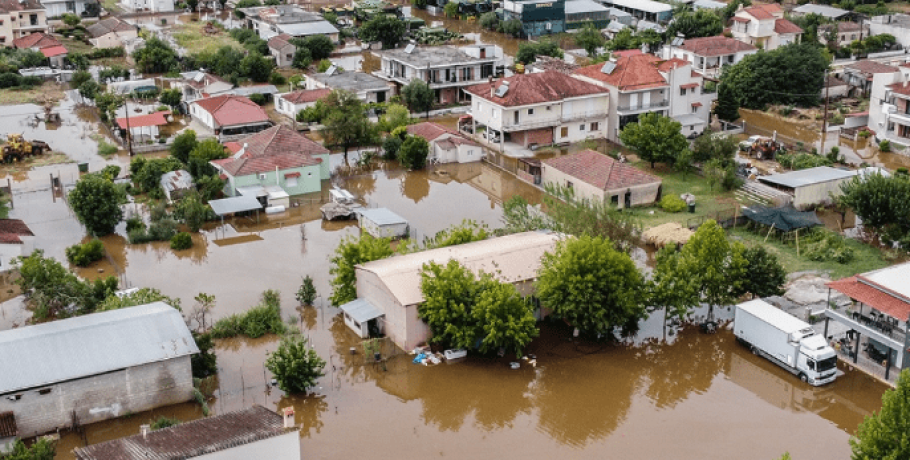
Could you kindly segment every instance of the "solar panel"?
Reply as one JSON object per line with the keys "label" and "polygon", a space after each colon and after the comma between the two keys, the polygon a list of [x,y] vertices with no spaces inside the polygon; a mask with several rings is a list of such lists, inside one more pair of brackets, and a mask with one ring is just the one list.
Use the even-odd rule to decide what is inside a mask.
{"label": "solar panel", "polygon": [[671,45],[675,47],[682,46],[682,45],[684,42],[684,38],[679,37],[673,39]]}
{"label": "solar panel", "polygon": [[405,53],[410,54],[413,52],[416,47],[414,44],[408,44],[406,48],[405,49]]}
{"label": "solar panel", "polygon": [[329,76],[334,75],[337,69],[337,66],[333,64],[326,70],[325,74]]}
{"label": "solar panel", "polygon": [[501,84],[497,89],[495,93],[495,96],[500,98],[505,96],[508,91],[509,87],[509,86],[505,84]]}
{"label": "solar panel", "polygon": [[603,67],[602,66],[601,72],[609,75],[610,74],[616,69],[616,63],[614,62],[606,62]]}

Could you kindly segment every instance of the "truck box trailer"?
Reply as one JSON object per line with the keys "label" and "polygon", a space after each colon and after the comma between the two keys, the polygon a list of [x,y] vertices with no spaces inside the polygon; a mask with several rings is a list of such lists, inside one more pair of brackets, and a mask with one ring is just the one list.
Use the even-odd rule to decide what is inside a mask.
{"label": "truck box trailer", "polygon": [[759,299],[736,305],[734,320],[734,335],[755,353],[768,359],[814,386],[820,386],[831,382],[837,377],[837,360],[836,353],[823,337],[815,333],[810,325]]}

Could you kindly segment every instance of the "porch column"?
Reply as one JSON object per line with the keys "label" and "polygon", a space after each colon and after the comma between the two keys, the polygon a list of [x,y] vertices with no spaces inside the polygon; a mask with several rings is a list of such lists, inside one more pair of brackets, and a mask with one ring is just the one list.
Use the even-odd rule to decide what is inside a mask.
{"label": "porch column", "polygon": [[854,349],[854,354],[853,361],[855,365],[858,362],[859,346],[861,338],[861,334],[857,329],[856,334],[856,343]]}
{"label": "porch column", "polygon": [[892,350],[889,346],[885,362],[885,380],[889,380],[888,379],[890,375],[891,359]]}
{"label": "porch column", "polygon": [[827,341],[828,337],[828,330],[830,318],[826,316],[825,320],[823,336]]}

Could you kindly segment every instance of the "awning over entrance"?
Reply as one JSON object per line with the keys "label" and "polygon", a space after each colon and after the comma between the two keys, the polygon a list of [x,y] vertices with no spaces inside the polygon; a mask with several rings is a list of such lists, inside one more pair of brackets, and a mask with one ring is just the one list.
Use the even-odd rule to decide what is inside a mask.
{"label": "awning over entrance", "polygon": [[910,316],[910,303],[904,301],[899,298],[889,294],[883,290],[869,284],[860,281],[857,276],[847,278],[827,283],[827,286],[846,295],[851,298],[860,302],[893,318],[903,321],[907,321]]}
{"label": "awning over entrance", "polygon": [[384,315],[382,312],[368,301],[364,299],[357,299],[341,306],[340,309],[343,311],[360,324]]}
{"label": "awning over entrance", "polygon": [[209,204],[215,213],[219,216],[235,213],[262,209],[262,204],[253,196],[247,196],[241,195],[241,196],[209,201]]}

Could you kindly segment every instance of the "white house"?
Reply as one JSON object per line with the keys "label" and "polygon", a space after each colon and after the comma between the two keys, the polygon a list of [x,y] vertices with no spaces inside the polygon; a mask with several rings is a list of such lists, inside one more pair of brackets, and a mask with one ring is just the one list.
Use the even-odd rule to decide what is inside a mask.
{"label": "white house", "polygon": [[481,161],[484,153],[482,148],[476,143],[463,137],[459,134],[436,123],[424,122],[407,126],[407,134],[423,138],[428,142],[430,149],[428,161],[432,163],[464,163]]}
{"label": "white house", "polygon": [[[456,260],[471,271],[488,273],[498,280],[515,284],[522,295],[531,295],[544,252],[553,252],[560,238],[559,234],[535,231],[515,234],[459,245],[396,256],[356,266],[356,287],[358,300],[341,306],[342,311],[350,316],[353,312],[361,320],[371,323],[367,328],[378,329],[402,349],[409,350],[429,339],[430,334],[429,326],[418,317],[417,307],[425,301],[420,287],[422,267],[429,262],[444,264],[451,260]],[[355,309],[366,310],[367,314],[355,313]],[[360,335],[364,330],[360,326],[354,331]],[[364,308],[364,302],[373,308]],[[345,322],[352,327],[352,322]]]}
{"label": "white house", "polygon": [[898,44],[905,48],[910,47],[910,15],[903,13],[894,13],[886,15],[872,17],[867,23],[869,26],[869,31],[871,35],[889,34],[895,37]]}
{"label": "white house", "polygon": [[327,88],[322,89],[302,90],[280,94],[275,97],[275,110],[280,113],[294,120],[298,113],[302,110],[313,105],[330,94],[332,90]]}
{"label": "white house", "polygon": [[29,255],[34,249],[34,235],[27,225],[21,220],[15,219],[0,219],[0,271],[5,271],[12,268],[12,260],[17,257],[24,255]]}
{"label": "white house", "polygon": [[72,427],[74,423],[88,424],[191,400],[193,396],[193,382],[190,358],[199,350],[179,311],[161,301],[150,304],[91,314],[8,330],[0,333],[0,413],[13,411],[20,436],[29,437]]}
{"label": "white house", "polygon": [[250,134],[258,132],[268,128],[272,125],[267,114],[260,106],[245,96],[225,95],[196,100],[190,103],[190,113],[192,117],[220,136],[233,136]]}
{"label": "white house", "polygon": [[478,126],[486,129],[486,138],[498,144],[500,149],[504,149],[504,143],[508,141],[526,148],[560,143],[575,142],[591,138],[604,138],[607,132],[607,117],[609,101],[609,90],[555,71],[546,71],[541,73],[521,74],[470,87],[465,90],[471,97],[472,133],[479,133]]}
{"label": "white house", "polygon": [[147,12],[156,13],[171,12],[175,10],[175,2],[172,0],[120,0],[120,4],[129,11],[136,12]]}
{"label": "white house", "polygon": [[724,66],[738,64],[744,57],[759,52],[756,47],[741,41],[720,35],[711,37],[687,39],[679,46],[668,46],[664,48],[664,59],[675,57],[690,62],[694,71],[708,78],[717,78],[721,73]]}
{"label": "white house", "polygon": [[328,37],[336,44],[339,40],[339,30],[320,15],[306,11],[298,5],[288,4],[281,5],[242,8],[238,9],[245,14],[246,28],[256,31],[262,40],[268,40],[277,35],[285,34],[291,37],[302,38],[315,35],[324,35]]}
{"label": "white house", "polygon": [[117,17],[109,17],[87,27],[87,31],[92,38],[89,40],[95,48],[116,48],[124,46],[124,41],[135,40],[138,36],[138,27],[128,23]]}
{"label": "white house", "polygon": [[63,16],[63,14],[70,13],[82,17],[86,15],[86,5],[98,2],[91,0],[42,0],[41,3],[46,8],[46,14],[48,18],[58,18]]}
{"label": "white house", "polygon": [[616,207],[621,208],[652,204],[660,199],[662,180],[658,177],[640,170],[626,163],[622,163],[604,154],[591,150],[587,150],[577,153],[553,158],[541,161],[541,175],[543,186],[550,185],[564,187],[572,190],[576,197],[599,202],[609,202]]}
{"label": "white house", "polygon": [[771,3],[769,4],[759,4],[746,8],[740,6],[732,19],[733,23],[731,30],[734,38],[754,46],[767,50],[772,50],[791,43],[798,43],[803,30],[784,17],[784,12],[778,4]]}
{"label": "white house", "polygon": [[75,460],[138,460],[161,459],[238,460],[256,459],[267,460],[301,460],[300,434],[295,422],[293,406],[284,408],[282,416],[257,404],[252,407],[224,414],[181,423],[175,426],[152,431],[144,424],[140,434],[74,449]]}
{"label": "white house", "polygon": [[188,103],[196,100],[228,94],[232,91],[234,85],[218,76],[201,70],[181,73],[181,79],[177,81],[172,81],[172,87],[181,88],[183,95],[183,101]]}
{"label": "white house", "polygon": [[395,86],[386,81],[371,74],[353,71],[342,71],[333,66],[325,72],[305,75],[304,85],[307,90],[327,89],[332,90],[345,90],[354,93],[361,100],[368,103],[382,103],[388,101],[395,93]]}
{"label": "white house", "polygon": [[291,66],[296,52],[296,46],[290,43],[291,36],[287,34],[280,34],[273,37],[267,41],[270,55],[274,58],[277,66],[279,67],[286,68]]}

